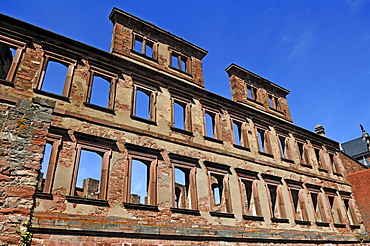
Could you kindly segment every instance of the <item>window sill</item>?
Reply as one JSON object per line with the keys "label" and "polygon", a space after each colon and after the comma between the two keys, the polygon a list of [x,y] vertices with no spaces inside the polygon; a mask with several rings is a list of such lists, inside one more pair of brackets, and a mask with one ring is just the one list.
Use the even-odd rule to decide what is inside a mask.
{"label": "window sill", "polygon": [[157,63],[158,63],[157,59],[154,58],[141,53],[134,50],[131,50],[132,53],[141,57]]}
{"label": "window sill", "polygon": [[183,134],[193,137],[194,136],[192,132],[190,131],[185,130],[180,128],[172,127],[170,127],[171,131],[177,132]]}
{"label": "window sill", "polygon": [[247,100],[253,103],[263,106],[263,104],[254,99],[248,98],[247,99]]}
{"label": "window sill", "polygon": [[274,158],[274,155],[267,153],[259,151],[259,154],[262,155],[269,157]]}
{"label": "window sill", "polygon": [[218,139],[207,136],[204,136],[204,139],[210,141],[217,143],[223,144],[223,141]]}
{"label": "window sill", "polygon": [[281,160],[286,162],[294,164],[294,160],[289,159],[282,157]]}
{"label": "window sill", "polygon": [[311,225],[311,222],[309,221],[295,220],[295,223],[301,225]]}
{"label": "window sill", "polygon": [[359,229],[362,227],[359,225],[350,225],[350,228],[353,229]]}
{"label": "window sill", "polygon": [[131,119],[143,122],[149,124],[157,126],[157,123],[154,121],[139,117],[131,115],[131,117],[130,115]]}
{"label": "window sill", "polygon": [[240,149],[241,150],[250,151],[250,148],[239,145],[233,144],[234,148]]}
{"label": "window sill", "polygon": [[343,174],[338,173],[334,172],[333,174],[337,176],[343,177]]}
{"label": "window sill", "polygon": [[282,114],[284,114],[282,112],[274,108],[270,107],[269,106],[270,110],[271,110],[277,113]]}
{"label": "window sill", "polygon": [[126,203],[124,202],[123,204],[126,209],[144,210],[148,211],[152,211],[159,212],[158,206],[152,205],[142,204]]}
{"label": "window sill", "polygon": [[335,222],[334,227],[339,228],[346,228],[346,224],[336,224]]}
{"label": "window sill", "polygon": [[33,89],[33,90],[35,93],[50,97],[64,101],[70,103],[70,102],[69,98],[64,96],[60,95],[45,91],[37,89]]}
{"label": "window sill", "polygon": [[289,223],[289,220],[288,219],[276,218],[271,218],[271,221],[275,223]]}
{"label": "window sill", "polygon": [[37,192],[36,195],[36,197],[40,199],[53,200],[53,194],[41,192]]}
{"label": "window sill", "polygon": [[254,221],[264,221],[264,217],[260,216],[259,216],[243,215],[243,219],[245,220]]}
{"label": "window sill", "polygon": [[319,171],[323,172],[328,173],[328,170],[322,168],[318,168]]}
{"label": "window sill", "polygon": [[200,216],[200,214],[199,210],[186,209],[178,208],[170,208],[171,212],[176,213],[186,214]]}
{"label": "window sill", "polygon": [[235,218],[234,214],[229,213],[215,212],[209,212],[211,216],[216,217],[232,218]]}
{"label": "window sill", "polygon": [[107,200],[98,199],[88,198],[73,196],[66,196],[67,201],[73,203],[85,204],[89,205],[102,206],[108,207],[109,205]]}
{"label": "window sill", "polygon": [[1,79],[0,80],[0,84],[6,85],[7,86],[14,87],[14,83],[13,82]]}
{"label": "window sill", "polygon": [[84,106],[86,106],[86,107],[101,111],[112,114],[115,114],[113,109],[111,109],[97,105],[86,102],[84,102]]}
{"label": "window sill", "polygon": [[331,225],[327,222],[316,222],[314,223],[318,226],[324,227],[328,227]]}
{"label": "window sill", "polygon": [[191,74],[186,71],[184,71],[178,68],[171,66],[168,67],[176,71],[184,74],[190,77],[193,77],[192,74]]}
{"label": "window sill", "polygon": [[312,166],[307,164],[301,163],[301,166],[304,167],[311,168],[312,170]]}

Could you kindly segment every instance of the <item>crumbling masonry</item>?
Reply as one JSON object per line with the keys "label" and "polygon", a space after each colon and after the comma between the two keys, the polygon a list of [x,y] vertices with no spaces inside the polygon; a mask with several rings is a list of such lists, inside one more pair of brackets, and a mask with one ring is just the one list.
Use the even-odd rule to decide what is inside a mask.
{"label": "crumbling masonry", "polygon": [[1,128],[0,169],[0,245],[16,245],[21,241],[16,229],[33,232],[33,245],[213,245],[260,245],[265,243],[314,245],[331,243],[353,245],[362,240],[365,229],[347,179],[346,168],[361,168],[356,162],[340,153],[337,142],[293,125],[286,97],[289,91],[235,64],[230,65],[226,70],[229,76],[232,94],[232,101],[204,90],[202,60],[206,51],[168,32],[118,9],[113,9],[110,18],[114,26],[110,53],[95,48],[4,15],[0,15],[0,124]]}

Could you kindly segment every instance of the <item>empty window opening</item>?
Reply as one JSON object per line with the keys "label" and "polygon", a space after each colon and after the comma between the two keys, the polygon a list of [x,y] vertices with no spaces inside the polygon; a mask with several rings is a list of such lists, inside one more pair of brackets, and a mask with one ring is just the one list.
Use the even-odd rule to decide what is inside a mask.
{"label": "empty window opening", "polygon": [[41,90],[42,90],[55,94],[59,95],[63,95],[64,88],[66,80],[68,69],[66,65],[59,62],[52,60],[50,60],[47,62],[45,74],[42,83]]}
{"label": "empty window opening", "polygon": [[329,203],[332,213],[334,221],[334,223],[338,224],[342,224],[343,222],[343,217],[341,212],[340,209],[338,202],[338,197],[328,196],[328,199]]}
{"label": "empty window opening", "polygon": [[257,88],[253,87],[249,85],[247,85],[247,95],[248,99],[255,100],[257,100]]}
{"label": "empty window opening", "polygon": [[44,153],[44,155],[43,159],[41,163],[41,167],[39,177],[39,182],[38,189],[39,191],[43,191],[44,185],[46,178],[48,168],[50,160],[50,158],[52,150],[52,144],[50,143],[46,143]]}
{"label": "empty window opening", "polygon": [[111,84],[108,80],[100,76],[99,76],[94,75],[92,79],[91,84],[91,88],[90,103],[93,104],[103,107],[107,107],[109,106],[110,88]]}
{"label": "empty window opening", "polygon": [[245,195],[243,196],[244,202],[245,213],[246,215],[255,216],[261,216],[260,205],[257,188],[255,181],[248,180],[242,179],[242,187],[245,191],[244,193]]}
{"label": "empty window opening", "polygon": [[220,205],[221,201],[221,197],[222,197],[220,186],[219,188],[218,184],[212,184],[212,190],[214,198],[214,205]]}
{"label": "empty window opening", "polygon": [[102,167],[102,163],[103,159],[100,153],[95,152],[89,150],[81,149],[77,175],[75,191],[75,196],[85,197],[90,198],[95,198],[95,199],[99,198],[100,186],[100,179]]}
{"label": "empty window opening", "polygon": [[285,145],[286,138],[282,136],[280,136],[278,137],[279,143],[279,144],[281,152],[283,158],[287,158],[286,147],[286,143]]}
{"label": "empty window opening", "polygon": [[269,100],[269,104],[270,108],[276,108],[274,106],[273,97],[270,95],[268,96]]}
{"label": "empty window opening", "polygon": [[175,52],[171,52],[171,66],[178,69],[186,72],[188,70],[187,65],[188,58],[185,56],[179,54]]}
{"label": "empty window opening", "polygon": [[233,120],[233,124],[234,138],[234,144],[239,145],[241,145],[242,141],[242,136],[241,132],[242,134],[241,124],[234,121]]}
{"label": "empty window opening", "polygon": [[183,170],[179,169],[180,168],[176,168],[174,169],[175,181],[175,198],[174,196],[175,202],[175,207],[180,208],[186,208],[189,206],[187,197],[188,197],[189,181],[189,174]]}
{"label": "empty window opening", "polygon": [[357,224],[357,220],[354,213],[351,205],[350,204],[350,199],[343,199],[344,205],[345,205],[346,213],[348,220],[350,224],[351,225],[355,225]]}
{"label": "empty window opening", "polygon": [[315,213],[316,221],[319,222],[326,222],[326,217],[324,213],[324,209],[323,204],[321,198],[318,193],[311,192],[310,195],[312,203],[313,208]]}
{"label": "empty window opening", "polygon": [[207,112],[205,112],[205,126],[206,136],[213,138],[215,138],[216,137],[215,132],[215,115]]}
{"label": "empty window opening", "polygon": [[141,37],[135,36],[134,49],[136,52],[141,53],[143,52],[143,39],[139,38]]}
{"label": "empty window opening", "polygon": [[261,152],[265,152],[265,136],[264,138],[265,131],[261,129],[257,129],[257,135],[259,147],[259,151]]}
{"label": "empty window opening", "polygon": [[145,51],[145,55],[149,57],[153,57],[153,43],[146,42]]}
{"label": "empty window opening", "polygon": [[133,46],[133,50],[136,52],[152,58],[154,58],[154,49],[155,43],[145,38],[138,35],[135,35],[134,38]]}
{"label": "empty window opening", "polygon": [[132,165],[131,176],[130,198],[130,202],[132,203],[139,204],[149,204],[148,197],[149,174],[149,167],[150,163],[146,163],[142,161],[133,159],[131,165]]}
{"label": "empty window opening", "polygon": [[304,145],[302,143],[298,142],[297,145],[298,145],[298,149],[301,161],[303,162],[304,160]]}
{"label": "empty window opening", "polygon": [[315,153],[315,154],[317,161],[319,167],[322,168],[322,163],[320,155],[320,150],[316,148],[314,149]]}
{"label": "empty window opening", "polygon": [[335,155],[333,153],[329,153],[330,162],[332,166],[333,170],[334,173],[337,174],[342,174],[341,170],[339,166],[338,160],[337,160]]}
{"label": "empty window opening", "polygon": [[278,213],[279,215],[278,209],[278,205],[276,204],[277,200],[277,186],[272,185],[268,185],[268,190],[270,195],[271,213],[272,217],[274,218],[278,218]]}
{"label": "empty window opening", "polygon": [[151,120],[150,113],[151,106],[150,103],[151,92],[143,90],[142,90],[139,88],[136,89],[135,104],[135,110],[134,115],[141,118]]}
{"label": "empty window opening", "polygon": [[303,220],[307,221],[308,219],[307,210],[306,212],[306,207],[303,194],[302,195],[303,189],[289,189],[291,195],[295,217],[296,220]]}
{"label": "empty window opening", "polygon": [[186,62],[187,58],[186,60],[183,56],[180,61],[180,69],[183,71],[187,71]]}
{"label": "empty window opening", "polygon": [[8,46],[9,45],[1,44],[0,42],[0,79],[5,80],[6,80],[10,69],[13,62],[13,59],[16,53],[16,49],[13,48]]}
{"label": "empty window opening", "polygon": [[173,124],[175,128],[184,129],[185,129],[185,114],[186,110],[185,108],[186,106],[175,101],[173,104],[174,116],[173,115],[174,122]]}

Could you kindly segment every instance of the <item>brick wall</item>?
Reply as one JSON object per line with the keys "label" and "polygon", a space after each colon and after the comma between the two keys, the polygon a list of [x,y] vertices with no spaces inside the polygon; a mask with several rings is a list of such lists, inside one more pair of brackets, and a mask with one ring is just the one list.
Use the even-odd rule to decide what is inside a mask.
{"label": "brick wall", "polygon": [[0,106],[1,145],[0,146],[0,245],[18,245],[20,242],[20,236],[15,232],[18,229],[23,232],[27,229],[26,223],[30,222],[31,214],[34,204],[34,198],[43,150],[51,120],[51,115],[54,106],[54,102],[46,99],[34,98],[33,101],[21,100],[13,100],[13,102],[1,101]]}
{"label": "brick wall", "polygon": [[352,186],[352,190],[360,211],[363,219],[366,230],[370,230],[370,194],[369,190],[370,184],[370,169],[364,169],[366,170],[359,171],[348,175],[348,179]]}

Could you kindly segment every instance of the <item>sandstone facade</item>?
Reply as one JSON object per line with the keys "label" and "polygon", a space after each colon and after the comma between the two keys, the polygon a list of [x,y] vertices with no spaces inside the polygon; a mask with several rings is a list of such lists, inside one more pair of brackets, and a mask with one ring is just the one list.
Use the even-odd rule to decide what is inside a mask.
{"label": "sandstone facade", "polygon": [[[121,10],[113,9],[110,18],[114,26],[110,53],[95,48],[0,14],[0,47],[2,58],[0,80],[1,131],[0,204],[0,245],[16,245],[20,238],[15,229],[28,227],[33,234],[32,245],[242,245],[285,244],[356,244],[363,240],[365,228],[348,182],[337,142],[295,126],[292,122],[286,97],[289,91],[235,64],[227,67],[232,93],[232,101],[204,90],[202,59],[207,54],[205,50]],[[346,165],[358,165],[354,160],[345,159]]]}

